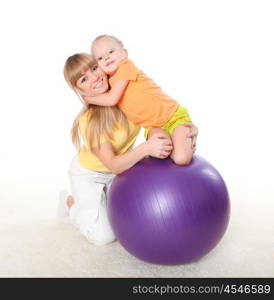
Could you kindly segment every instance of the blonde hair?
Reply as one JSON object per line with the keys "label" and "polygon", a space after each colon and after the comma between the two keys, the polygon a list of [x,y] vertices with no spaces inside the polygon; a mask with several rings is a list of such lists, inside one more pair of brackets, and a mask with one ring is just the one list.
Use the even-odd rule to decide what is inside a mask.
{"label": "blonde hair", "polygon": [[69,86],[73,89],[80,99],[83,104],[83,108],[74,120],[71,132],[72,142],[79,151],[80,145],[80,136],[79,121],[86,112],[88,120],[85,134],[90,150],[94,147],[100,148],[100,140],[104,138],[110,141],[113,140],[113,130],[120,128],[125,128],[125,129],[129,135],[129,126],[127,118],[120,109],[115,106],[109,107],[99,106],[90,104],[86,105],[81,96],[81,92],[76,85],[79,78],[90,68],[97,64],[95,60],[91,55],[84,53],[79,53],[71,56],[66,60],[63,71],[65,79]]}
{"label": "blonde hair", "polygon": [[122,48],[124,48],[123,42],[114,36],[112,35],[103,34],[105,35],[100,35],[95,38],[92,42],[91,47],[91,51],[92,49],[92,48],[95,42],[103,38],[108,38],[113,40],[118,43],[118,45]]}

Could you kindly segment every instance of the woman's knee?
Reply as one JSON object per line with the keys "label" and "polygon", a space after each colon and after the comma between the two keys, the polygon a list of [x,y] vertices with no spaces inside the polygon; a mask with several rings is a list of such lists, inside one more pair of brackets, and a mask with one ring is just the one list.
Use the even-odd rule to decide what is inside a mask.
{"label": "woman's knee", "polygon": [[115,241],[115,236],[111,228],[107,226],[104,227],[95,225],[93,228],[88,228],[90,229],[85,231],[87,232],[81,232],[85,235],[89,242],[95,245],[100,246],[106,245],[111,243]]}
{"label": "woman's knee", "polygon": [[114,235],[109,235],[105,236],[102,236],[99,238],[90,237],[88,238],[89,242],[90,242],[95,245],[98,246],[102,246],[107,245],[115,241],[116,240]]}

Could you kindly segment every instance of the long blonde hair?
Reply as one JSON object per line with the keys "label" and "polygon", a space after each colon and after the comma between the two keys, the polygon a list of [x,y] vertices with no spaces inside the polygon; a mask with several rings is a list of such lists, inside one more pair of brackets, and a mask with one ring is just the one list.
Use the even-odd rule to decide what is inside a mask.
{"label": "long blonde hair", "polygon": [[71,56],[66,60],[63,71],[65,79],[69,86],[73,89],[80,99],[83,104],[83,108],[74,120],[71,132],[72,142],[79,151],[81,145],[80,140],[80,135],[79,122],[81,117],[86,113],[87,113],[88,120],[85,134],[90,150],[94,147],[100,148],[100,141],[102,137],[110,141],[113,141],[113,130],[120,128],[124,128],[129,135],[129,124],[127,118],[120,109],[115,106],[109,107],[99,106],[90,104],[86,105],[81,96],[81,91],[77,88],[76,84],[79,78],[90,68],[97,64],[95,60],[91,55],[84,53],[79,53]]}

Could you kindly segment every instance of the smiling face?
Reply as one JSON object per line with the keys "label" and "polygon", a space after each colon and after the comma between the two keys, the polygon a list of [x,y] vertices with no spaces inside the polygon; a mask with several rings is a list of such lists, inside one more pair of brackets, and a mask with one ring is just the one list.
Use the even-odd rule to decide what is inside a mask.
{"label": "smiling face", "polygon": [[109,86],[108,84],[108,80],[107,76],[101,68],[96,64],[91,68],[87,69],[80,77],[77,81],[75,86],[87,95],[94,96],[100,94],[101,94],[107,91]]}
{"label": "smiling face", "polygon": [[116,72],[121,61],[127,58],[127,52],[115,39],[108,37],[102,37],[94,42],[92,46],[92,53],[99,65],[103,70],[105,73],[111,76]]}

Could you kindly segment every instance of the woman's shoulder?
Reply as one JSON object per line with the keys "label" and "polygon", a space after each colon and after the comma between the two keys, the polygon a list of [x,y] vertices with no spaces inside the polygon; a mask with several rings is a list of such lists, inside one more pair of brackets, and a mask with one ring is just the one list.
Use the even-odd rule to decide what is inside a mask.
{"label": "woman's shoulder", "polygon": [[138,124],[131,122],[133,121],[128,120],[129,128],[129,134],[130,136],[135,135],[136,135],[140,132],[141,128]]}
{"label": "woman's shoulder", "polygon": [[88,109],[82,113],[82,114],[79,119],[79,125],[82,126],[80,125],[85,125],[90,118],[93,112],[92,108],[90,108]]}
{"label": "woman's shoulder", "polygon": [[89,108],[85,110],[82,114],[81,118],[86,119],[90,117],[93,113],[93,109],[91,108]]}

